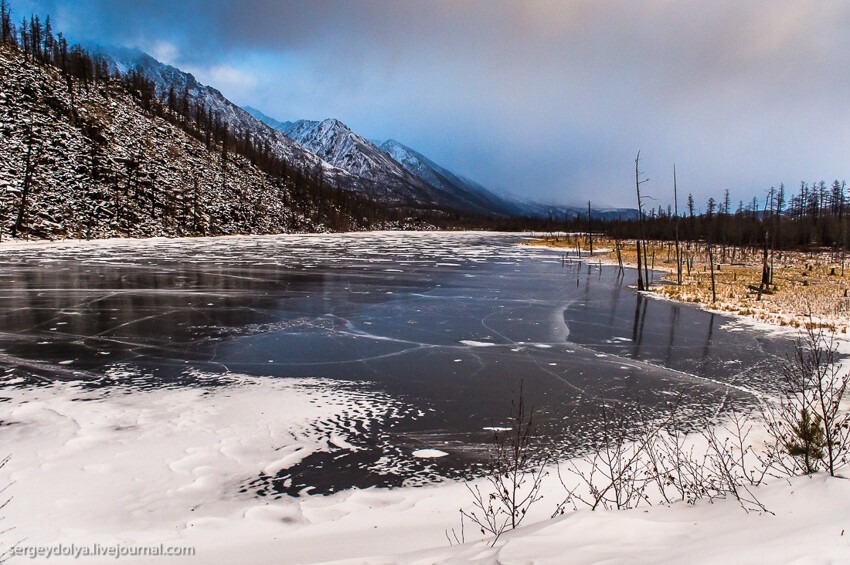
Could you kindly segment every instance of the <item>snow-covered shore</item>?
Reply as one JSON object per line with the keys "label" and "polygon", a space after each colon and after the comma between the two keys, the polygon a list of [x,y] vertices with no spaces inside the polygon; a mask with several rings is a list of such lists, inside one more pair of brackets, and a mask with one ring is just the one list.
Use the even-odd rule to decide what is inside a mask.
{"label": "snow-covered shore", "polygon": [[[633,510],[579,510],[550,520],[551,509],[565,494],[553,473],[544,482],[544,499],[534,506],[523,527],[504,535],[494,547],[466,522],[466,545],[450,547],[445,531],[460,528],[458,509],[472,504],[464,484],[451,482],[418,488],[352,490],[325,497],[255,498],[252,492],[236,495],[245,478],[286,467],[312,451],[345,441],[315,430],[311,423],[370,410],[379,399],[361,397],[337,383],[234,377],[231,382],[208,387],[122,391],[110,388],[85,390],[73,383],[56,383],[36,389],[12,388],[4,391],[6,414],[2,440],[13,459],[3,471],[13,500],[5,509],[6,523],[17,528],[4,536],[4,544],[22,539],[21,548],[62,544],[193,547],[195,557],[157,558],[164,563],[307,563],[335,561],[350,563],[416,563],[477,561],[482,563],[715,562],[840,562],[850,558],[850,516],[846,511],[850,480],[820,475],[775,481],[754,491],[772,514],[743,511],[735,500],[637,508]],[[148,558],[124,557],[121,562],[148,562]],[[115,557],[100,557],[83,562],[113,562]]]}

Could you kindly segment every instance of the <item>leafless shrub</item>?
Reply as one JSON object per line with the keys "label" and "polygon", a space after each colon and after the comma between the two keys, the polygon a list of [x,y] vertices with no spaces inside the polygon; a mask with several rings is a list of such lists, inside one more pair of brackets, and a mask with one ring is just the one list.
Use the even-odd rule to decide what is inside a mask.
{"label": "leafless shrub", "polygon": [[[20,544],[22,540],[7,545],[6,538],[8,534],[14,530],[14,526],[0,528],[0,563],[6,563],[13,555],[16,547]],[[0,489],[0,512],[6,508],[13,498],[6,494],[13,483],[9,482]],[[0,460],[0,470],[4,469],[11,459],[11,455]],[[5,516],[0,515],[0,522],[5,521]]]}
{"label": "leafless shrub", "polygon": [[693,504],[700,500],[713,500],[733,497],[745,510],[767,511],[750,489],[762,483],[771,467],[769,460],[756,452],[750,438],[752,427],[744,417],[735,415],[726,426],[720,427],[706,417],[698,422],[698,432],[687,433],[682,419],[677,417],[676,408],[672,408],[664,417],[653,419],[627,419],[621,415],[614,418],[604,414],[600,439],[586,457],[567,461],[559,470],[559,477],[567,492],[566,497],[556,509],[555,514],[562,514],[567,506],[612,509],[630,509],[642,505],[665,504],[681,501]]}
{"label": "leafless shrub", "polygon": [[[567,503],[576,508],[580,503],[594,510],[600,507],[621,509],[632,508],[649,501],[648,490],[659,481],[658,462],[653,456],[658,454],[655,448],[659,432],[668,424],[667,420],[660,422],[643,422],[635,428],[634,424],[624,413],[603,408],[600,436],[592,447],[590,454],[583,458],[566,461],[566,471],[558,470],[559,476],[568,493],[563,502],[556,507],[556,514],[563,513]],[[578,479],[579,485],[569,488],[564,473]]]}
{"label": "leafless shrub", "polygon": [[461,509],[461,534],[452,531],[455,543],[464,541],[463,518],[468,519],[478,527],[482,534],[494,535],[491,545],[495,544],[501,534],[520,525],[532,505],[541,499],[540,489],[545,475],[546,451],[538,441],[536,428],[533,422],[533,410],[526,409],[522,384],[518,400],[512,404],[510,415],[510,430],[495,430],[488,469],[483,485],[466,483],[466,487],[472,496],[472,510]]}
{"label": "leafless shrub", "polygon": [[717,427],[709,425],[705,427],[702,436],[708,443],[708,448],[702,463],[707,497],[711,499],[718,498],[734,497],[745,511],[768,511],[756,497],[750,487],[760,485],[766,475],[770,463],[759,458],[756,465],[748,464],[748,456],[754,455],[753,446],[749,441],[749,435],[751,428],[742,417],[735,415],[732,424],[721,429],[727,433],[720,434]]}
{"label": "leafless shrub", "polygon": [[[782,372],[784,387],[778,401],[762,403],[761,413],[768,437],[757,442],[752,438],[754,423],[747,415],[734,414],[722,426],[707,416],[687,424],[677,413],[678,402],[662,417],[646,418],[639,409],[636,416],[605,407],[597,437],[588,454],[559,464],[558,477],[567,493],[552,515],[563,514],[567,507],[626,509],[647,505],[734,498],[745,511],[770,512],[758,499],[753,490],[770,478],[815,472],[821,465],[834,477],[836,468],[850,460],[850,415],[840,407],[850,385],[850,374],[842,374],[837,361],[837,348],[832,335],[828,335],[816,324],[810,323]],[[493,545],[502,533],[519,525],[531,505],[540,500],[540,488],[544,475],[542,451],[535,442],[531,414],[526,415],[523,393],[511,415],[512,427],[508,433],[494,435],[493,458],[484,487],[466,485],[473,497],[473,511],[461,510],[461,534],[449,542],[463,543],[463,517],[472,521],[482,532],[494,535]]]}

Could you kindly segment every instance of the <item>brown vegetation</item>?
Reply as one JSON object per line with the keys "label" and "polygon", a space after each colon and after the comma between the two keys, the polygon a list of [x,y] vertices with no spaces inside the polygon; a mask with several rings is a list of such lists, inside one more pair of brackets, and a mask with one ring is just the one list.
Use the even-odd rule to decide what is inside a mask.
{"label": "brown vegetation", "polygon": [[[745,316],[760,321],[783,326],[804,327],[811,324],[841,333],[847,333],[850,323],[850,269],[842,270],[839,257],[827,250],[807,251],[777,251],[774,259],[773,284],[759,292],[762,275],[762,256],[755,249],[726,246],[724,250],[715,245],[714,251],[717,300],[713,302],[708,252],[705,244],[683,245],[683,276],[681,285],[676,284],[676,263],[674,242],[649,241],[646,254],[650,269],[668,274],[650,281],[649,292],[678,301],[694,303],[710,309]],[[588,257],[585,236],[543,237],[528,244],[576,251],[580,248],[583,259]],[[594,254],[592,260],[617,265],[615,240],[596,237],[595,248],[605,250]],[[620,241],[620,255],[624,264],[631,267],[638,266],[634,242]]]}

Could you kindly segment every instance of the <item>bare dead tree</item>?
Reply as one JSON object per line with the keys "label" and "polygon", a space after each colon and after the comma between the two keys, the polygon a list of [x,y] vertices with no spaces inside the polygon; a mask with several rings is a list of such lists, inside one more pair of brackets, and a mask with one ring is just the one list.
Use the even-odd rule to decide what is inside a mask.
{"label": "bare dead tree", "polygon": [[715,263],[714,260],[713,247],[710,236],[707,245],[707,253],[709,258],[710,268],[711,285],[712,295],[712,304],[716,303],[717,299],[716,292]]}
{"label": "bare dead tree", "polygon": [[682,285],[682,255],[680,246],[679,231],[679,220],[678,207],[677,190],[676,167],[674,162],[673,169],[674,192],[675,236],[675,253],[676,261],[677,283],[678,285]]}
{"label": "bare dead tree", "polygon": [[615,239],[615,246],[618,264],[618,275],[624,275],[624,268],[622,256],[622,244],[619,239]]}
{"label": "bare dead tree", "polygon": [[772,278],[769,257],[769,244],[770,230],[768,222],[768,218],[766,215],[768,204],[772,199],[772,188],[769,197],[765,202],[765,207],[761,224],[763,241],[762,252],[762,274],[759,286],[756,300],[760,301],[764,292],[769,292],[769,286]]}
{"label": "bare dead tree", "polygon": [[[638,209],[639,237],[637,241],[637,281],[638,291],[643,291],[648,289],[648,270],[646,266],[646,246],[644,224],[643,206],[640,191],[640,185],[648,181],[649,179],[640,180],[641,173],[639,169],[640,151],[637,152],[635,160],[635,178]],[[644,254],[642,257],[642,250]]]}
{"label": "bare dead tree", "polygon": [[27,151],[25,161],[24,177],[17,217],[15,224],[13,226],[11,235],[13,239],[22,231],[27,210],[28,200],[33,182],[33,175],[36,163],[37,163],[40,146],[36,146],[34,133],[30,124],[28,128],[27,145]]}

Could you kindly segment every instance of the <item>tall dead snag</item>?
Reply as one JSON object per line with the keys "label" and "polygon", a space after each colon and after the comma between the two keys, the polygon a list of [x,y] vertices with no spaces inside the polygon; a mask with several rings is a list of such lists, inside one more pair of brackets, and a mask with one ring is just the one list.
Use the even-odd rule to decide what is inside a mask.
{"label": "tall dead snag", "polygon": [[715,270],[715,266],[713,252],[713,248],[710,236],[709,236],[707,247],[707,251],[709,259],[710,267],[711,284],[712,296],[712,304],[716,303],[716,289]]}
{"label": "tall dead snag", "polygon": [[843,211],[844,203],[842,194],[842,200],[840,205],[838,219],[839,223],[840,235],[839,234],[841,248],[840,253],[840,273],[843,278],[845,272],[845,268],[847,244],[847,219],[843,217]]}
{"label": "tall dead snag", "polygon": [[[761,222],[762,240],[762,274],[760,283],[758,289],[756,300],[760,301],[764,292],[769,292],[769,287],[772,277],[769,256],[769,250],[770,228],[768,222],[770,219],[772,222],[772,199],[773,189],[770,190],[769,197],[766,199]],[[768,205],[770,205],[770,216],[767,215]]]}
{"label": "tall dead snag", "polygon": [[841,196],[838,200],[838,222],[841,226],[841,276],[844,277],[844,263],[847,256],[847,216],[844,210],[844,187],[845,185],[842,181],[841,186]]}
{"label": "tall dead snag", "polygon": [[27,143],[27,152],[25,160],[25,164],[24,177],[19,207],[16,221],[12,229],[12,238],[15,238],[22,230],[26,213],[29,195],[31,189],[34,169],[37,159],[39,148],[35,146],[35,141],[32,129],[30,127]]}
{"label": "tall dead snag", "polygon": [[682,256],[679,237],[679,220],[677,194],[677,189],[676,168],[674,163],[673,168],[674,192],[674,210],[675,218],[674,222],[675,240],[675,253],[676,261],[677,283],[678,285],[682,285]]}
{"label": "tall dead snag", "polygon": [[622,251],[622,245],[619,239],[615,239],[615,245],[618,264],[618,274],[623,276],[624,272],[624,267],[623,263],[621,249]]}
{"label": "tall dead snag", "polygon": [[[640,151],[638,151],[635,161],[635,171],[636,191],[638,207],[639,238],[637,242],[637,281],[638,291],[642,291],[647,290],[648,285],[648,273],[646,265],[646,257],[641,255],[643,246],[643,254],[646,247],[644,231],[642,200],[640,192],[640,185],[650,179],[640,180],[639,162],[640,156]],[[645,270],[647,276],[644,278]]]}
{"label": "tall dead snag", "polygon": [[588,201],[588,226],[587,230],[589,243],[589,255],[592,256],[593,254],[593,243],[592,228],[591,205],[591,201]]}
{"label": "tall dead snag", "polygon": [[771,272],[769,260],[769,247],[768,243],[769,231],[765,223],[763,231],[763,236],[764,240],[763,244],[762,275],[756,299],[761,300],[763,293],[767,291],[769,294],[769,286],[771,278]]}

